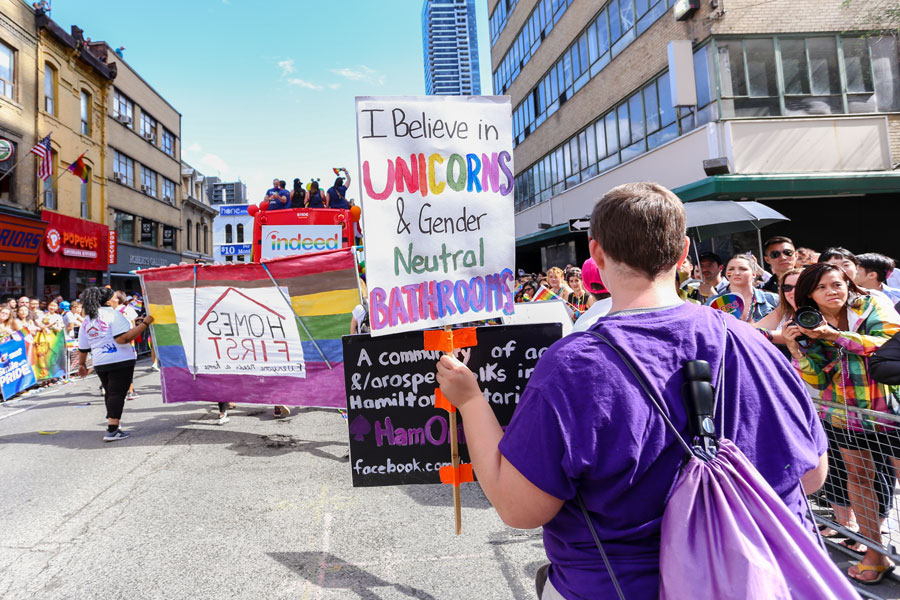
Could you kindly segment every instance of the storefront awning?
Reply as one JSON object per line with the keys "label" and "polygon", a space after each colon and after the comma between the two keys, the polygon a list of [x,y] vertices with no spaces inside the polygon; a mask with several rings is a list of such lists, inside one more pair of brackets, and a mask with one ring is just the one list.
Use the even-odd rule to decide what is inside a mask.
{"label": "storefront awning", "polygon": [[672,190],[685,202],[704,200],[713,200],[770,199],[827,196],[900,193],[900,172],[881,172],[769,174],[739,175],[741,174],[712,176]]}

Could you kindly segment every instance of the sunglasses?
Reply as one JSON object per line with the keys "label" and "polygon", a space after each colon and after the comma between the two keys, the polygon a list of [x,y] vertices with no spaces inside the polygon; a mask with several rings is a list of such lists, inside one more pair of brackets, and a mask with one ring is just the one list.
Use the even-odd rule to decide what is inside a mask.
{"label": "sunglasses", "polygon": [[795,285],[791,284],[782,284],[782,290],[787,293],[788,292],[794,291],[795,287]]}
{"label": "sunglasses", "polygon": [[782,251],[780,250],[774,250],[768,253],[768,256],[772,259],[778,259],[783,253],[786,257],[790,257],[795,254],[795,250],[787,249]]}

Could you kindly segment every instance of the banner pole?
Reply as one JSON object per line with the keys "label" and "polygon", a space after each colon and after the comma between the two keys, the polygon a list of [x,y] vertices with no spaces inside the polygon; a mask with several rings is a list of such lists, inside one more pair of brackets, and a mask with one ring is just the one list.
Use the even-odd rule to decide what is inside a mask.
{"label": "banner pole", "polygon": [[[143,276],[140,275],[139,270],[135,271],[130,272],[138,275],[142,293],[144,301],[146,305],[145,308],[147,315],[151,315],[150,310],[150,304],[146,289],[145,280],[144,282]],[[154,348],[158,348],[155,337],[155,329],[152,324],[149,329],[151,340],[153,344]]]}
{"label": "banner pole", "polygon": [[193,379],[196,380],[197,374],[197,368],[196,364],[197,356],[197,338],[196,334],[197,318],[197,266],[195,263],[193,270],[193,321],[192,326],[193,348],[193,366],[192,370]]}
{"label": "banner pole", "polygon": [[[459,470],[459,453],[457,423],[457,411],[454,410],[449,412],[449,422],[451,453],[451,462],[455,473]],[[456,534],[460,535],[462,531],[461,506],[461,494],[459,485],[453,485],[453,500],[454,506]],[[450,325],[445,325],[444,330],[450,337],[452,342],[452,330]],[[446,355],[453,356],[452,349],[445,352]]]}
{"label": "banner pole", "polygon": [[319,346],[303,322],[301,318],[294,309],[289,299],[281,289],[272,275],[266,264],[262,263],[259,263],[266,273],[276,289],[285,301],[297,321],[303,329],[307,336],[313,344],[316,349],[325,363],[329,370],[333,370],[332,366]]}

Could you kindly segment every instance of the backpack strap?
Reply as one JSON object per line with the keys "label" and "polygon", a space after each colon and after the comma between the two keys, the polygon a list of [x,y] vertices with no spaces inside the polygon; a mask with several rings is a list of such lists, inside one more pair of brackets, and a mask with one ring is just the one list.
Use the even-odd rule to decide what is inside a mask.
{"label": "backpack strap", "polygon": [[580,494],[576,493],[576,500],[584,516],[590,531],[600,553],[620,600],[625,600],[624,594],[613,571],[611,564],[594,527],[582,498]]}

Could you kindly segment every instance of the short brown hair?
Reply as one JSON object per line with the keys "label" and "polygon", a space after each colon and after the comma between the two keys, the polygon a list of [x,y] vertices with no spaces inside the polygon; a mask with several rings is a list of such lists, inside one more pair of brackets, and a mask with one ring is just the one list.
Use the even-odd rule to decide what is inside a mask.
{"label": "short brown hair", "polygon": [[683,251],[686,228],[686,218],[683,204],[673,192],[656,183],[640,182],[618,186],[610,190],[598,201],[593,210],[590,226],[591,236],[609,257],[638,271],[653,279],[676,265]]}
{"label": "short brown hair", "polygon": [[774,236],[766,241],[764,245],[764,251],[769,249],[769,247],[777,244],[781,244],[786,243],[794,246],[793,242],[790,238],[783,236]]}

